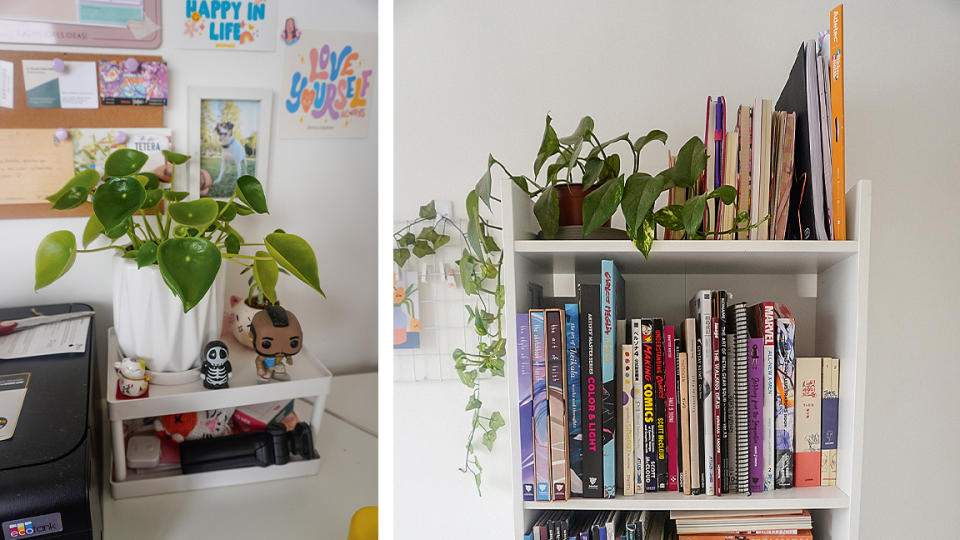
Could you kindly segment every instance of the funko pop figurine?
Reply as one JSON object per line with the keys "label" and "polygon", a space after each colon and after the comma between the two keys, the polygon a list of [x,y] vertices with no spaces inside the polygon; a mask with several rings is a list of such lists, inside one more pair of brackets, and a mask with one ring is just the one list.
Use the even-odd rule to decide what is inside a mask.
{"label": "funko pop figurine", "polygon": [[204,387],[208,389],[218,389],[229,387],[228,379],[232,377],[232,367],[229,361],[229,351],[227,346],[223,341],[215,340],[205,344],[203,355],[203,361],[201,365],[200,377],[203,382]]}
{"label": "funko pop figurine", "polygon": [[283,381],[290,380],[290,376],[287,372],[283,361],[292,366],[292,356],[300,352],[302,345],[302,327],[293,313],[277,305],[271,305],[256,313],[253,318],[250,327],[254,349],[257,354],[256,363],[258,383],[270,382],[270,378]]}

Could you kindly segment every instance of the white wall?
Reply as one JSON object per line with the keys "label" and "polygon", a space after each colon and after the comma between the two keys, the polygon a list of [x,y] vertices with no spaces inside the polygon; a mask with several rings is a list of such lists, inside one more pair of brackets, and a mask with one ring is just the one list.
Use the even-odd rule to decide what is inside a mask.
{"label": "white wall", "polygon": [[[279,140],[276,119],[272,121],[272,144],[269,174],[259,177],[265,184],[271,216],[245,218],[238,228],[248,238],[263,235],[278,227],[300,235],[310,242],[318,256],[320,283],[327,295],[325,300],[295,279],[282,277],[277,289],[283,304],[297,313],[308,334],[308,340],[335,374],[376,370],[375,302],[377,171],[377,83],[374,79],[369,135],[366,139]],[[186,153],[188,116],[187,86],[273,88],[275,112],[289,89],[281,87],[283,44],[272,52],[239,52],[174,49],[171,37],[179,28],[173,2],[164,2],[164,43],[156,50],[42,47],[0,44],[0,49],[61,50],[68,52],[115,53],[122,59],[134,54],[162,55],[169,65],[170,100],[165,112],[165,125],[173,129],[175,147]],[[0,267],[0,306],[16,306],[73,301],[90,303],[98,310],[97,329],[101,346],[106,328],[112,324],[110,254],[79,254],[74,269],[53,285],[34,294],[34,256],[37,244],[49,232],[67,227],[80,236],[86,218],[0,220],[0,236],[3,240],[3,263]],[[376,0],[343,3],[330,0],[284,0],[279,7],[280,22],[293,15],[301,28],[375,32],[377,28]],[[239,276],[238,266],[230,265],[227,292],[246,294],[246,276]]]}
{"label": "white wall", "polygon": [[[630,129],[635,137],[655,127],[669,132],[674,151],[688,137],[702,134],[706,95],[724,94],[730,109],[757,96],[777,98],[801,43],[825,28],[834,1],[798,2],[449,2],[408,0],[396,6],[396,62],[395,217],[411,216],[421,202],[434,198],[456,200],[461,215],[463,195],[481,177],[489,151],[519,172],[529,174],[548,110],[560,134],[572,130],[581,114],[592,114],[601,133],[612,137]],[[960,257],[955,215],[960,164],[957,99],[960,95],[960,34],[960,3],[946,1],[906,3],[845,1],[845,47],[848,186],[862,178],[874,179],[874,194],[861,538],[952,537],[960,471],[953,462],[960,440],[953,419],[955,384],[960,374],[957,349],[949,343],[958,330],[954,308],[960,300],[954,281]],[[442,531],[457,530],[459,538],[509,538],[508,445],[500,443],[492,456],[479,452],[487,472],[484,498],[474,496],[471,479],[456,471],[469,416],[459,410],[465,393],[459,383],[406,384],[396,387],[396,522],[399,538],[439,538]],[[504,390],[497,401],[488,391],[486,404],[507,408]]]}

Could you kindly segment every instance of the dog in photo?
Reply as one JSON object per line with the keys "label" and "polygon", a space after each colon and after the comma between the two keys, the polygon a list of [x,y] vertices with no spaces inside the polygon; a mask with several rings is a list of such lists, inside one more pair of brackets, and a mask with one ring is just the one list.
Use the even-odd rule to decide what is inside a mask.
{"label": "dog in photo", "polygon": [[237,170],[237,177],[241,176],[247,173],[247,155],[244,146],[238,141],[234,135],[234,124],[231,122],[221,122],[216,125],[215,129],[221,146],[221,160],[218,177],[212,182],[215,184],[220,183],[228,164],[236,165]]}

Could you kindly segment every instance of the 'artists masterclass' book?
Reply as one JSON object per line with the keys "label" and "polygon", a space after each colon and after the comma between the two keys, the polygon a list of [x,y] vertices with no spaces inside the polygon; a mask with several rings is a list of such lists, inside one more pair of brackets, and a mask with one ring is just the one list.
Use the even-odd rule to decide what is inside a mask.
{"label": "'artists masterclass' book", "polygon": [[589,498],[603,498],[602,413],[600,343],[600,286],[593,284],[578,284],[580,322],[581,392],[582,401],[581,416],[583,496]]}

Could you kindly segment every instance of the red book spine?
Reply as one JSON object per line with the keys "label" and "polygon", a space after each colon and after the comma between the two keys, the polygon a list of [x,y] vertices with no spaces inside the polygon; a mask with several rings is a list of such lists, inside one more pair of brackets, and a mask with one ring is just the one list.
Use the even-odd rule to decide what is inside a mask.
{"label": "red book spine", "polygon": [[713,395],[714,435],[714,469],[715,473],[714,494],[718,496],[721,494],[721,453],[722,449],[721,438],[722,433],[721,428],[721,405],[720,380],[720,351],[719,328],[719,321],[718,317],[712,317],[711,323],[712,327],[713,385],[714,390]]}
{"label": "red book spine", "polygon": [[674,326],[668,325],[664,329],[666,363],[665,368],[666,395],[668,478],[667,491],[679,491],[679,470],[677,434],[678,430],[676,372],[677,368],[676,359]]}

